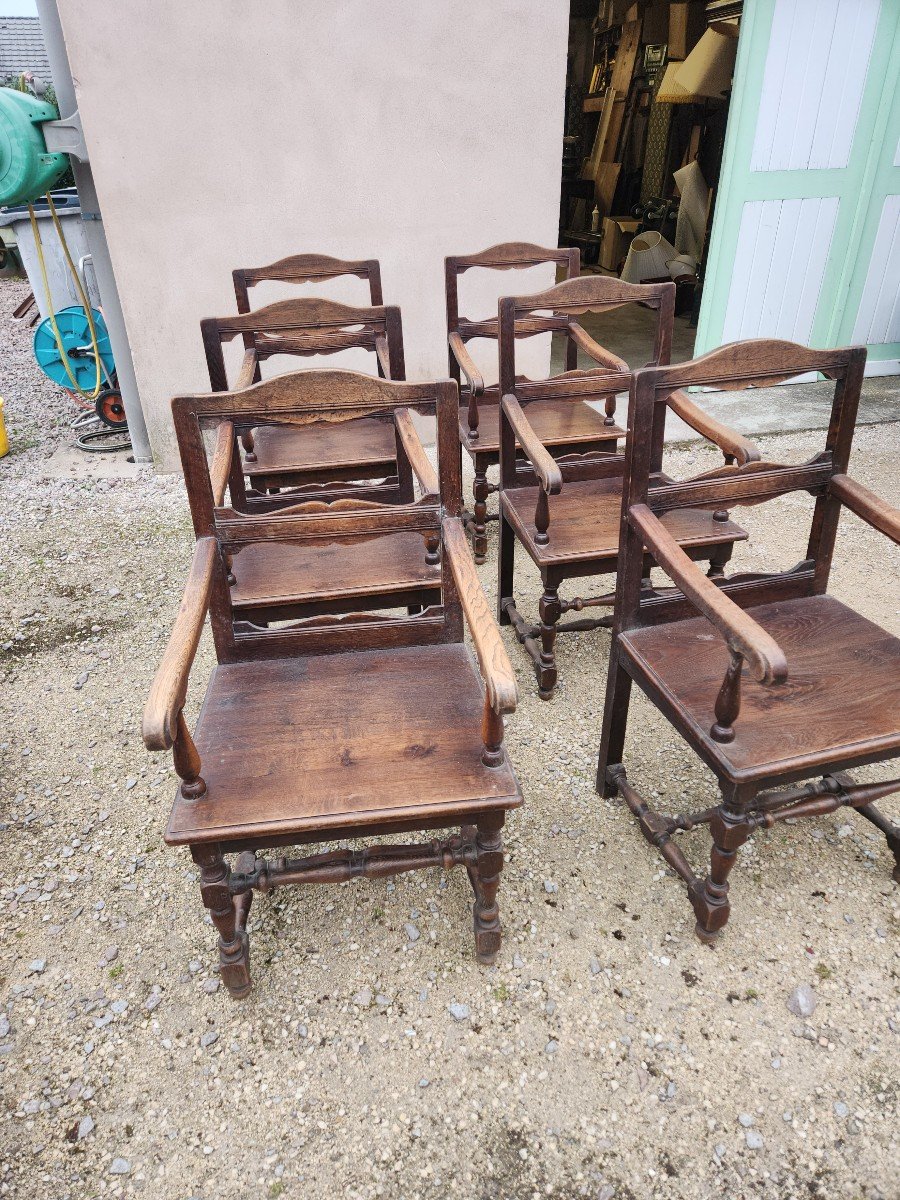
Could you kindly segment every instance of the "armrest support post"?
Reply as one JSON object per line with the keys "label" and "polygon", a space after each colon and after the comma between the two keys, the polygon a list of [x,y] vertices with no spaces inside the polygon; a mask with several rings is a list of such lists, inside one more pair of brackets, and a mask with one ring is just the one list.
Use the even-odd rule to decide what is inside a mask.
{"label": "armrest support post", "polygon": [[731,660],[726,672],[714,706],[715,722],[711,728],[710,733],[713,739],[721,744],[727,744],[734,740],[735,734],[733,726],[739,715],[741,702],[741,678],[743,663],[743,655],[731,649]]}

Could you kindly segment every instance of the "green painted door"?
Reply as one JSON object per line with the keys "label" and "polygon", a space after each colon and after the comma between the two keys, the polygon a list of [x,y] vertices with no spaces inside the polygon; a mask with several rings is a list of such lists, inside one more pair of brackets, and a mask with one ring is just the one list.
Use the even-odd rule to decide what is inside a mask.
{"label": "green painted door", "polygon": [[869,373],[900,373],[900,0],[751,0],[744,7],[723,164],[710,242],[696,348],[697,354],[742,337],[778,337],[823,347],[862,342],[869,346]]}

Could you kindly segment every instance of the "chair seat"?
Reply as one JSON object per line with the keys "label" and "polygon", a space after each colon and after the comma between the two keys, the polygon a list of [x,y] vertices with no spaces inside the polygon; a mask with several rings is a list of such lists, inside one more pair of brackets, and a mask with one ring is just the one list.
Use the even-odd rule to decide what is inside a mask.
{"label": "chair seat", "polygon": [[[574,447],[606,441],[610,451],[615,449],[614,443],[626,436],[626,431],[616,425],[606,425],[604,414],[582,401],[570,400],[540,400],[523,406],[529,421],[542,443],[549,448],[570,445]],[[499,406],[496,399],[492,402],[479,401],[478,439],[473,440],[470,435],[466,406],[461,406],[459,421],[461,442],[472,452],[499,452]]]}
{"label": "chair seat", "polygon": [[219,665],[213,672],[194,735],[208,792],[197,801],[177,795],[165,837],[170,844],[298,837],[333,830],[336,837],[367,826],[401,824],[442,827],[458,824],[465,814],[518,807],[522,802],[518,784],[507,761],[495,769],[482,765],[482,690],[468,651],[461,643]]}
{"label": "chair seat", "polygon": [[[504,489],[501,493],[501,506],[527,550],[537,565],[601,559],[614,560],[618,554],[621,513],[621,475],[610,478],[565,482],[560,493],[549,498],[549,543],[544,545],[535,542],[534,518],[539,488],[533,487]],[[660,520],[686,550],[747,539],[747,532],[733,522],[715,520],[711,511],[684,509],[665,513]]]}
{"label": "chair seat", "polygon": [[[342,423],[316,422],[300,426],[262,426],[254,431],[254,450],[256,461],[244,461],[244,472],[253,481],[266,480],[285,472],[290,475],[311,474],[334,469],[354,469],[350,477],[364,479],[394,473],[396,469],[396,441],[393,423],[370,418],[360,418]],[[278,486],[269,482],[262,486]]]}
{"label": "chair seat", "polygon": [[740,715],[735,723],[735,740],[729,744],[716,743],[708,735],[714,720],[713,706],[730,656],[722,638],[703,617],[630,631],[621,636],[621,646],[636,668],[636,679],[647,678],[654,693],[660,693],[671,720],[688,734],[709,764],[737,782],[794,773],[794,779],[831,767],[849,766],[868,755],[879,760],[900,752],[900,641],[830,596],[814,596],[759,606],[746,611],[776,640],[787,658],[788,678],[785,684],[767,687],[756,682],[745,667],[742,678]]}
{"label": "chair seat", "polygon": [[244,548],[234,557],[233,570],[236,581],[230,590],[235,615],[240,618],[255,610],[279,610],[289,606],[327,601],[333,602],[331,610],[365,597],[394,598],[397,604],[408,602],[400,598],[406,593],[427,589],[439,593],[441,581],[440,565],[425,563],[425,541],[421,534],[414,532],[397,532],[348,543],[255,543]]}

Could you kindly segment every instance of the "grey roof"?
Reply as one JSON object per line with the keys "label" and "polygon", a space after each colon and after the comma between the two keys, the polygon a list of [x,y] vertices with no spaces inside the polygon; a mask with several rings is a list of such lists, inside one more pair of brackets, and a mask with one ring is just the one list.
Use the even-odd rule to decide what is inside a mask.
{"label": "grey roof", "polygon": [[53,82],[39,18],[22,16],[1,16],[0,21],[0,80],[30,70],[40,79],[48,83]]}

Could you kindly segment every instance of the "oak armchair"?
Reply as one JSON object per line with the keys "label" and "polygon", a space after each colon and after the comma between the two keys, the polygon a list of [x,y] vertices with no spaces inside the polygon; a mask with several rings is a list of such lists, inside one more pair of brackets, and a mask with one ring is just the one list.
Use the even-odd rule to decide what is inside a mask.
{"label": "oak armchair", "polygon": [[[729,878],[738,850],[754,832],[782,820],[827,814],[849,805],[883,832],[895,860],[894,877],[900,883],[900,829],[875,807],[875,800],[900,790],[900,778],[858,784],[847,771],[900,756],[900,641],[826,592],[842,506],[850,509],[895,544],[900,543],[900,513],[847,475],[866,354],[864,347],[822,352],[786,342],[762,340],[731,344],[687,364],[638,371],[632,384],[629,444],[626,453],[619,576],[597,785],[608,796],[621,794],[646,838],[685,883],[701,941],[713,942],[730,917]],[[652,432],[675,390],[694,385],[733,390],[772,385],[806,372],[819,372],[835,384],[831,422],[822,452],[798,466],[754,460],[735,463],[678,483],[654,475]],[[805,558],[789,570],[704,577],[676,543],[665,523],[672,512],[761,504],[796,491],[815,497]],[[722,802],[700,812],[671,816],[656,811],[628,778],[623,759],[632,682],[636,683],[717,777]],[[709,874],[698,877],[674,840],[678,834],[708,824],[713,842]],[[670,589],[648,589],[642,584],[648,554],[674,583]]]}
{"label": "oak armchair", "polygon": [[[565,270],[567,280],[579,277],[580,255],[578,248],[552,249],[525,243],[503,243],[476,254],[445,258],[445,279],[450,373],[460,386],[459,439],[474,464],[473,512],[466,515],[476,563],[484,563],[487,550],[487,521],[498,519],[487,514],[487,499],[498,487],[487,482],[487,470],[499,462],[499,385],[487,385],[466,345],[476,339],[498,340],[497,317],[474,320],[459,315],[458,280],[463,273],[476,268],[503,271],[524,269],[545,263],[554,263]],[[612,449],[624,433],[607,414],[606,418],[586,406],[558,405],[551,399],[542,408],[539,425],[541,438],[555,456],[575,446],[582,451]],[[565,369],[576,369],[578,347],[593,355],[602,354],[606,365],[615,370],[628,370],[623,361],[603,350],[576,325],[552,313],[528,317],[516,323],[515,337],[525,338],[548,332],[566,335]]]}
{"label": "oak armchair", "polygon": [[[586,312],[604,312],[628,303],[641,303],[656,313],[654,358],[668,361],[675,291],[673,283],[635,285],[608,277],[584,277],[532,296],[503,298],[499,306],[501,382],[500,427],[500,530],[498,599],[500,623],[512,624],[517,637],[534,662],[540,698],[551,699],[557,683],[556,640],[557,633],[590,630],[613,623],[610,614],[560,623],[563,614],[599,607],[612,609],[613,593],[562,600],[558,592],[566,580],[615,573],[618,564],[621,493],[625,460],[614,441],[606,452],[573,444],[569,454],[555,458],[540,432],[543,406],[551,402],[559,413],[603,410],[606,422],[615,420],[616,395],[628,386],[633,376],[587,335],[575,318]],[[599,366],[587,371],[570,371],[546,381],[534,382],[517,377],[515,363],[516,325],[551,310],[560,322],[567,322],[571,337]],[[668,513],[666,520],[673,535],[692,558],[709,561],[711,574],[721,574],[736,542],[747,535],[721,511],[686,511]],[[755,447],[741,435],[708,418],[685,394],[672,395],[670,409],[722,449],[726,462],[750,462],[760,457]],[[540,624],[531,624],[519,611],[514,596],[514,561],[517,540],[539,570],[544,587],[539,606]],[[661,477],[666,413],[662,409],[648,436],[655,477]]]}
{"label": "oak armchair", "polygon": [[[201,871],[200,894],[219,933],[220,973],[232,997],[244,996],[250,988],[247,918],[253,893],[291,884],[340,882],[358,877],[379,878],[425,867],[465,866],[473,889],[476,955],[480,962],[493,963],[501,943],[497,890],[503,863],[502,832],[506,812],[523,802],[503,745],[503,717],[517,706],[515,679],[464,541],[456,435],[457,393],[454,383],[402,384],[351,373],[310,371],[281,376],[240,391],[175,399],[173,412],[197,540],[187,588],[144,713],[143,739],[150,750],[171,749],[180,781],[165,836],[172,846],[188,846]],[[269,420],[303,425],[324,419],[338,426],[349,420],[424,404],[436,407],[443,474],[439,493],[405,504],[304,501],[273,512],[250,513],[222,504],[224,481],[243,426],[265,414]],[[256,626],[235,609],[228,583],[229,559],[260,543],[301,556],[318,544],[342,548],[361,539],[383,541],[399,531],[440,548],[439,599],[417,614],[319,613],[276,628]],[[457,827],[458,833],[429,842],[333,851],[296,858],[262,856],[264,849]],[[184,714],[190,671],[208,610],[217,661],[195,729],[190,733]],[[222,447],[212,481],[207,467],[204,434]],[[464,618],[473,638],[477,668],[463,642]]]}
{"label": "oak armchair", "polygon": [[[281,301],[243,315],[203,319],[201,329],[212,391],[229,389],[223,346],[240,335],[244,344],[244,356],[234,387],[242,388],[261,379],[260,364],[278,356],[309,357],[360,347],[375,354],[381,376],[401,381],[405,376],[401,315],[397,306],[358,308],[315,297]],[[412,498],[412,477],[401,456],[399,460],[389,421],[362,418],[339,432],[324,422],[299,430],[244,431],[243,438],[243,472],[254,490],[290,488],[336,495],[334,484],[340,484],[343,495],[385,499],[392,490],[404,502]]]}

